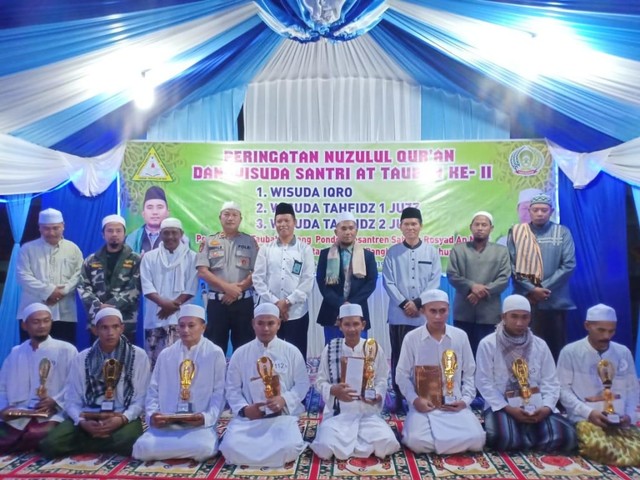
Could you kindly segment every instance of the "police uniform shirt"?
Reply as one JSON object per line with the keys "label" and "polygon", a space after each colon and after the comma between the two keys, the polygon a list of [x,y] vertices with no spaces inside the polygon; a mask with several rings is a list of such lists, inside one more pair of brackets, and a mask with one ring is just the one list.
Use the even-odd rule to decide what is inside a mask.
{"label": "police uniform shirt", "polygon": [[253,271],[258,250],[258,244],[252,236],[240,232],[235,237],[227,237],[223,232],[208,236],[201,244],[196,260],[196,267],[206,266],[215,276],[228,283],[238,283],[243,280]]}

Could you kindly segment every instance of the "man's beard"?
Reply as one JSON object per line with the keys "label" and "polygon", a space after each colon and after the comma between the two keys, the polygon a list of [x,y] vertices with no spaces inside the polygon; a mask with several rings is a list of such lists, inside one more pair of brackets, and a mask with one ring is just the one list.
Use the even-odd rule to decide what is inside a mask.
{"label": "man's beard", "polygon": [[109,247],[113,250],[120,250],[122,247],[124,245],[118,242],[111,241],[110,243],[109,241]]}
{"label": "man's beard", "polygon": [[32,339],[33,340],[38,343],[42,343],[44,341],[48,338],[48,335],[35,335],[31,337]]}

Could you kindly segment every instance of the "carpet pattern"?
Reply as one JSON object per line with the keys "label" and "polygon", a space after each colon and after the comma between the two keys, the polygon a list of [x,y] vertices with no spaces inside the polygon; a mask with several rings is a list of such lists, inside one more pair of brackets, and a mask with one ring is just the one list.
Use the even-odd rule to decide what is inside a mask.
{"label": "carpet pattern", "polygon": [[[279,469],[267,468],[258,469],[224,464],[224,459],[219,455],[205,462],[179,460],[144,462],[109,454],[85,454],[56,459],[46,459],[35,453],[0,456],[0,478],[10,480],[49,480],[72,479],[105,480],[179,479],[256,480],[360,480],[383,479],[413,480],[427,478],[456,480],[461,479],[537,479],[560,480],[615,479],[640,479],[640,468],[619,468],[602,465],[588,461],[578,456],[566,456],[526,453],[509,455],[498,452],[486,451],[481,453],[452,455],[416,454],[404,449],[392,456],[384,459],[375,458],[325,461],[315,456],[311,450],[307,448],[298,460]],[[312,442],[321,417],[318,413],[309,413],[300,419],[300,427],[306,441]],[[399,437],[403,418],[392,414],[386,414],[385,418]],[[219,433],[223,435],[230,415],[227,410],[219,426]]]}

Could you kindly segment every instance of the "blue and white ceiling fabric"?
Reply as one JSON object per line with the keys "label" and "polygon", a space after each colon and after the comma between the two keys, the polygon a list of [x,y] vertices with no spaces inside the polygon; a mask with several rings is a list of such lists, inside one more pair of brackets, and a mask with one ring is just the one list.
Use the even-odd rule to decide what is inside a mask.
{"label": "blue and white ceiling fabric", "polygon": [[[213,93],[247,86],[281,43],[326,41],[335,44],[369,36],[419,85],[464,96],[513,116],[522,97],[620,142],[640,137],[640,30],[640,3],[617,0],[611,2],[562,0],[558,1],[424,0],[261,0],[254,2],[239,0],[157,0],[153,2],[62,0],[32,6],[29,2],[5,2],[0,23],[0,132],[44,146],[86,156],[100,154],[127,139],[143,137],[151,120],[188,100],[192,103]],[[131,101],[136,82],[143,76],[156,87],[156,106],[143,114],[134,108]],[[290,58],[291,69],[297,65],[297,58]],[[244,54],[246,62],[235,61]]]}

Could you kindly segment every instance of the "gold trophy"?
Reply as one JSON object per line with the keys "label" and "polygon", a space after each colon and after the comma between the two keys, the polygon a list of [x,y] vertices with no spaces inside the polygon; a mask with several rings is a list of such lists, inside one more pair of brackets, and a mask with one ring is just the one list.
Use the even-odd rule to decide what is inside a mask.
{"label": "gold trophy", "polygon": [[529,376],[528,364],[524,358],[516,358],[512,365],[512,371],[515,377],[518,382],[523,403],[522,407],[525,412],[530,415],[534,413],[536,409],[535,405],[529,403],[532,395],[528,380]]}
{"label": "gold trophy", "polygon": [[608,421],[613,424],[620,424],[620,416],[615,412],[613,404],[615,396],[611,390],[614,376],[615,376],[615,368],[612,362],[605,359],[603,359],[598,362],[597,368],[597,372],[604,387],[602,396],[604,401],[604,409],[603,414],[607,416]]}
{"label": "gold trophy", "polygon": [[101,412],[114,412],[115,402],[115,390],[122,371],[122,364],[116,359],[111,358],[106,360],[103,365],[103,375],[106,388],[103,400],[101,406]]}
{"label": "gold trophy", "polygon": [[452,349],[448,349],[443,352],[442,359],[442,364],[445,380],[445,387],[444,404],[447,405],[455,403],[458,400],[454,393],[454,378],[458,366],[456,353]]}
{"label": "gold trophy", "polygon": [[[274,368],[273,361],[268,356],[262,356],[257,361],[257,369],[258,373],[261,378],[264,385],[264,395],[267,400],[276,396],[280,395],[280,387],[278,375],[274,374]],[[268,415],[281,412],[273,412],[265,406],[265,413]]]}
{"label": "gold trophy", "polygon": [[192,404],[190,401],[191,395],[190,390],[196,371],[195,363],[191,359],[186,359],[181,362],[179,367],[180,385],[181,386],[180,393],[180,400],[177,405],[177,413],[192,413],[193,409]]}
{"label": "gold trophy", "polygon": [[377,393],[375,389],[375,375],[374,364],[378,351],[378,345],[375,339],[370,338],[365,341],[364,348],[365,361],[364,370],[364,399],[370,401],[375,401],[377,397]]}
{"label": "gold trophy", "polygon": [[46,382],[50,373],[51,367],[51,361],[46,358],[42,358],[39,364],[39,385],[36,389],[35,394],[36,396],[31,399],[28,404],[27,409],[35,409],[41,400],[47,397],[48,393],[46,387]]}

